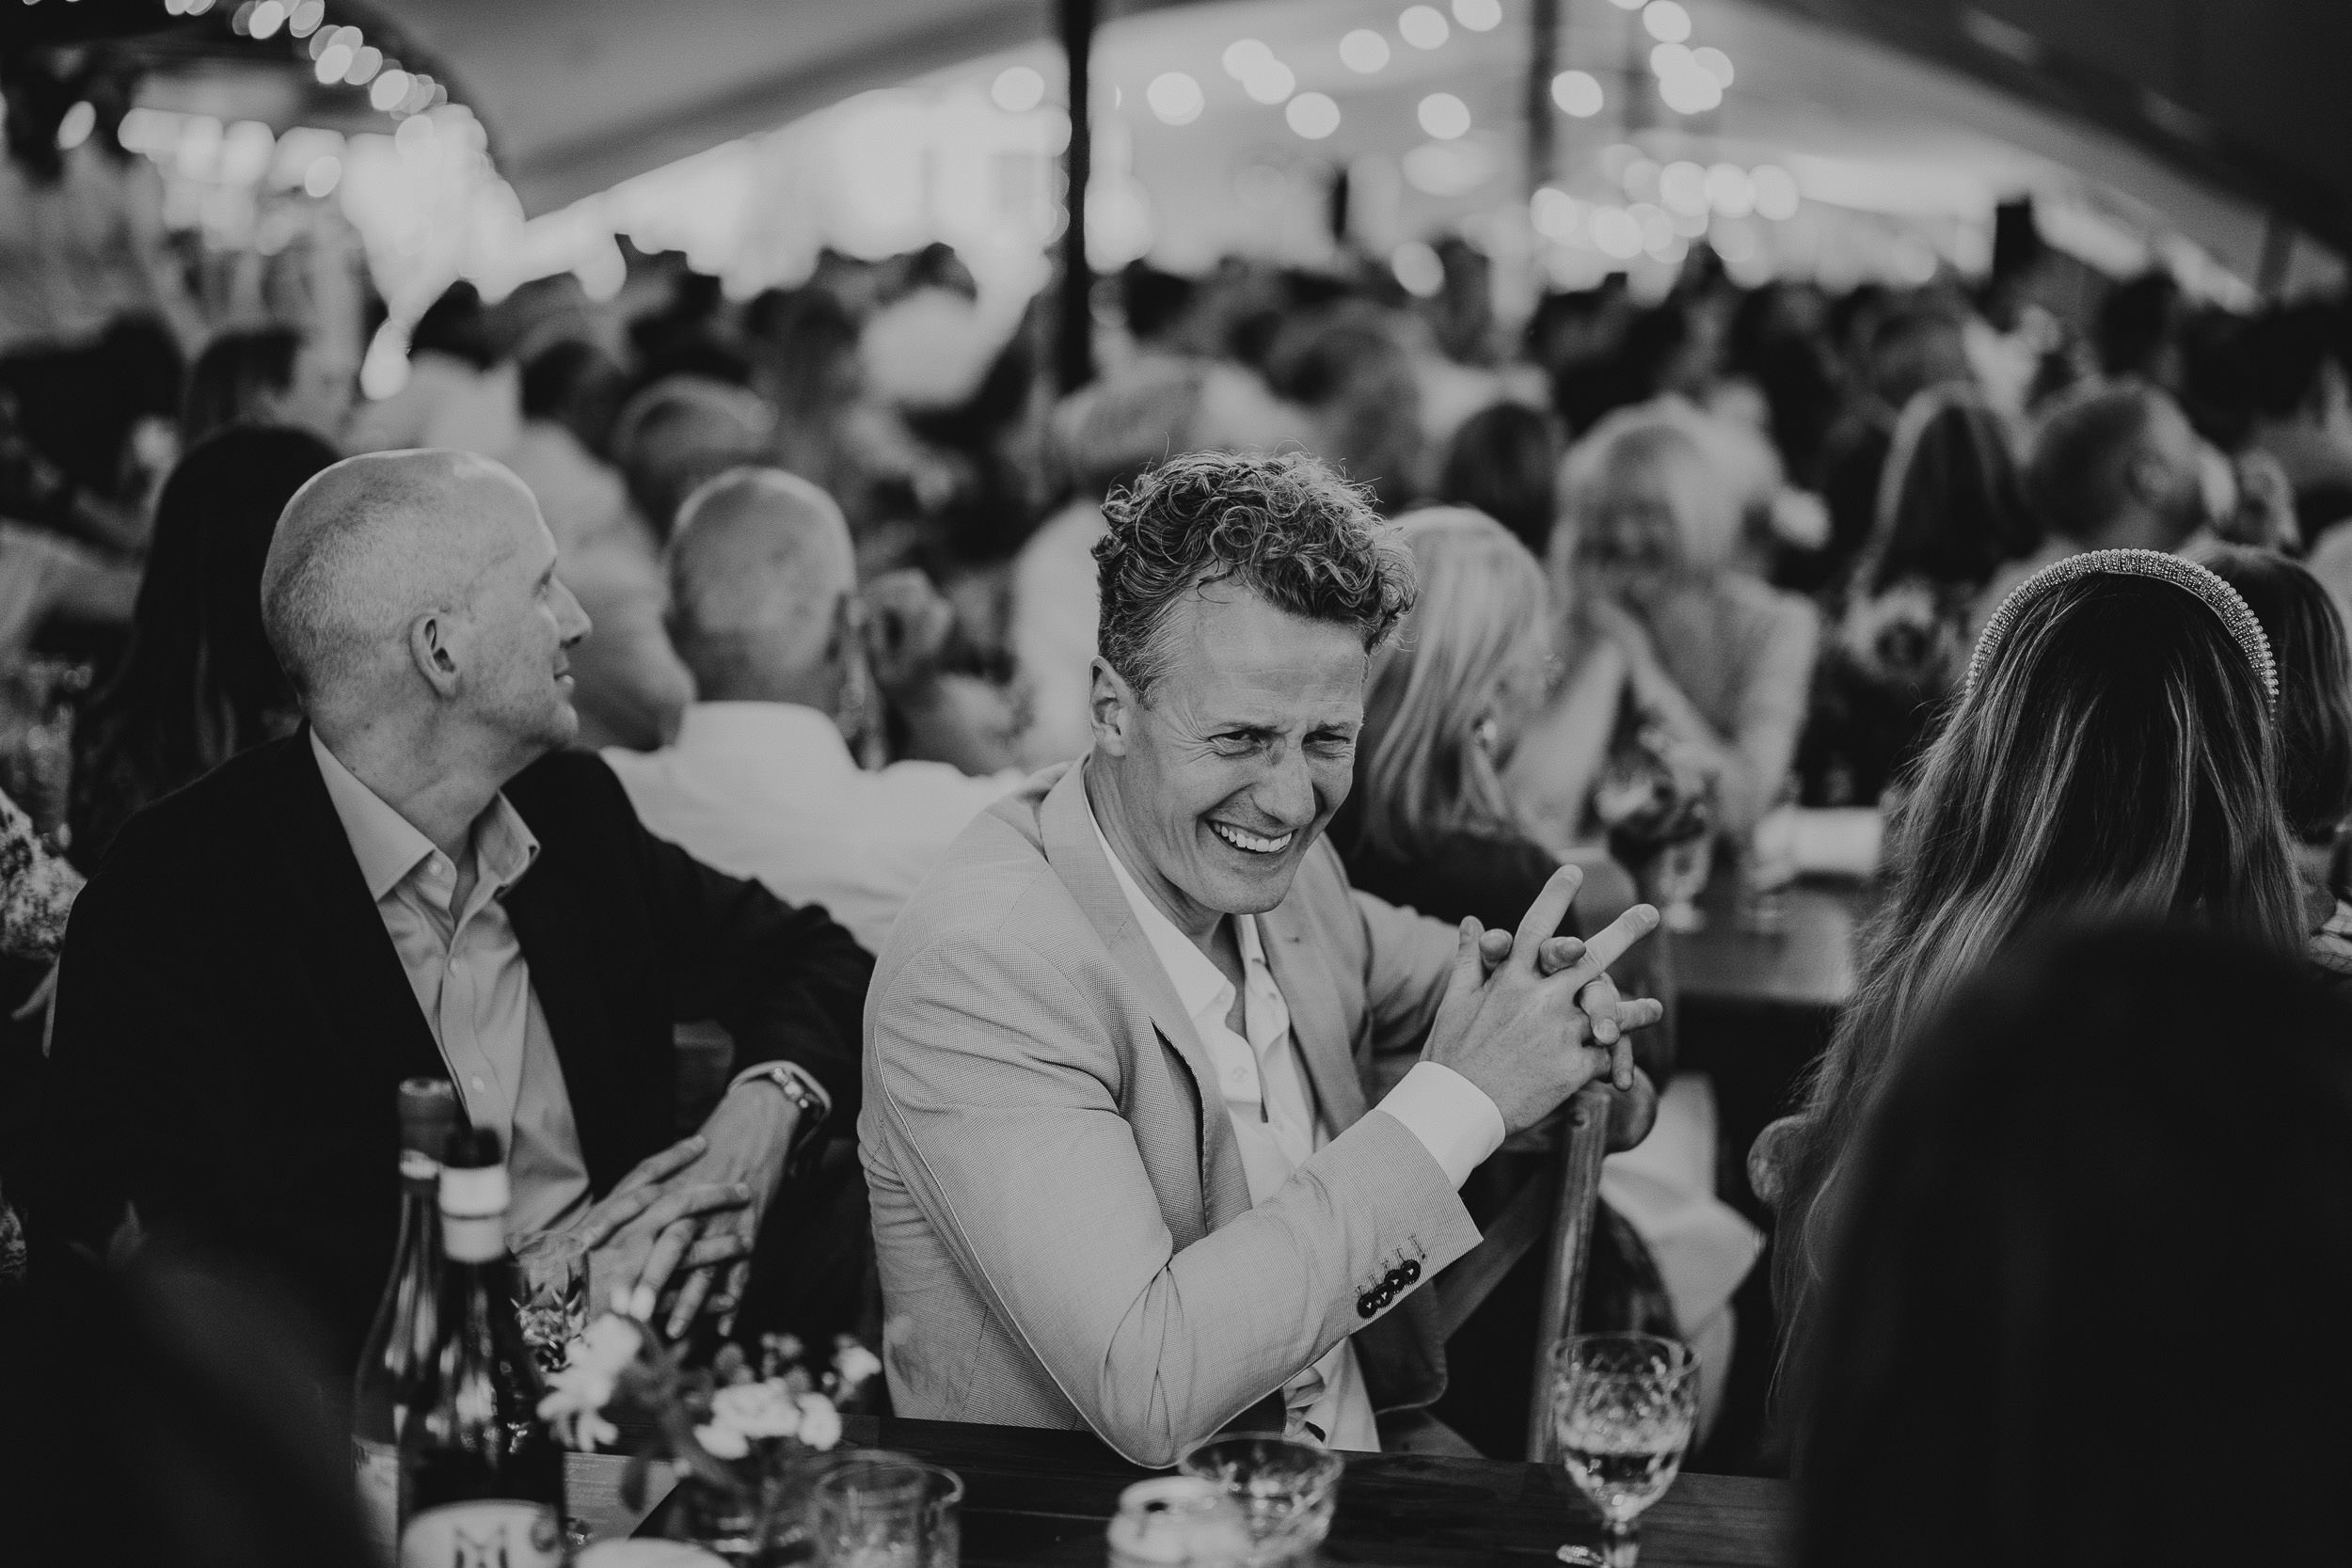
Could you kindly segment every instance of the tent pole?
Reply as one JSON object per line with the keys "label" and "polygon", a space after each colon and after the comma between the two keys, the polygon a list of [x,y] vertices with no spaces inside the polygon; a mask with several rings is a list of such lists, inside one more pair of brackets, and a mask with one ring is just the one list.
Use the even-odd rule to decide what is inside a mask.
{"label": "tent pole", "polygon": [[1530,42],[1529,65],[1524,96],[1526,161],[1525,194],[1531,197],[1552,174],[1556,116],[1550,99],[1550,82],[1557,69],[1561,0],[1534,0],[1529,16]]}
{"label": "tent pole", "polygon": [[1062,239],[1062,274],[1057,316],[1056,356],[1058,385],[1064,392],[1073,391],[1093,377],[1091,292],[1092,277],[1088,263],[1085,219],[1091,161],[1089,64],[1098,10],[1097,0],[1057,0],[1059,33],[1066,57],[1070,131],[1065,157],[1067,219]]}

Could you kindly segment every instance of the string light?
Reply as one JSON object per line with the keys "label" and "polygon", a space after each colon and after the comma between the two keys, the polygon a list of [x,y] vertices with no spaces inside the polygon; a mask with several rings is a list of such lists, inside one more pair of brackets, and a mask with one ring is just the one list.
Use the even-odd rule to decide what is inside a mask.
{"label": "string light", "polygon": [[1398,29],[1401,37],[1413,47],[1426,51],[1440,48],[1450,37],[1450,29],[1442,14],[1428,5],[1416,5],[1401,12],[1398,21]]}
{"label": "string light", "polygon": [[1311,140],[1325,139],[1336,132],[1341,122],[1341,112],[1335,101],[1324,93],[1309,91],[1292,98],[1285,109],[1285,118],[1291,129],[1302,137]]}
{"label": "string light", "polygon": [[1454,18],[1465,28],[1478,32],[1490,31],[1500,24],[1502,15],[1500,0],[1451,0]]}
{"label": "string light", "polygon": [[1005,69],[995,77],[991,88],[992,100],[999,109],[1010,114],[1022,114],[1037,107],[1042,101],[1046,88],[1042,74],[1027,65],[1016,65]]}
{"label": "string light", "polygon": [[1350,70],[1361,74],[1374,73],[1385,68],[1391,57],[1391,51],[1385,37],[1370,29],[1356,29],[1346,34],[1340,41],[1339,52],[1343,64]]}
{"label": "string light", "polygon": [[1581,70],[1570,70],[1553,77],[1550,89],[1553,102],[1561,111],[1574,118],[1588,119],[1597,114],[1604,105],[1603,88],[1596,77]]}
{"label": "string light", "polygon": [[1200,117],[1206,102],[1198,81],[1183,71],[1168,71],[1153,78],[1146,89],[1147,102],[1156,117],[1172,127],[1189,124]]}
{"label": "string light", "polygon": [[1460,98],[1449,93],[1440,92],[1429,95],[1422,100],[1418,107],[1418,118],[1422,130],[1433,138],[1442,141],[1457,139],[1466,134],[1471,127],[1471,113]]}

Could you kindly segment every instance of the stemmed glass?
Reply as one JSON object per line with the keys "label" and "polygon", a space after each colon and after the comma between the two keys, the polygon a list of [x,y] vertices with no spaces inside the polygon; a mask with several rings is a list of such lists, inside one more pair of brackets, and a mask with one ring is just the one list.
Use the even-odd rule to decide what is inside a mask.
{"label": "stemmed glass", "polygon": [[1555,1352],[1551,1411],[1563,1463],[1571,1480],[1601,1513],[1605,1532],[1604,1552],[1568,1544],[1558,1551],[1561,1561],[1597,1568],[1633,1568],[1637,1555],[1636,1519],[1668,1489],[1677,1476],[1694,1426],[1698,1393],[1698,1357],[1689,1346],[1675,1340],[1635,1332],[1571,1336]]}

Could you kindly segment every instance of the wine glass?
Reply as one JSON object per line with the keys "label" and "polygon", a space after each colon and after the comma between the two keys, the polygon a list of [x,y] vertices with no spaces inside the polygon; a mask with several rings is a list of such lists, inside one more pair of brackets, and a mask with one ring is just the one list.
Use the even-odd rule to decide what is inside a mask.
{"label": "wine glass", "polygon": [[1551,1409],[1563,1463],[1570,1478],[1601,1514],[1605,1535],[1603,1553],[1574,1545],[1559,1548],[1560,1560],[1594,1568],[1633,1568],[1637,1551],[1635,1520],[1673,1484],[1692,1433],[1698,1399],[1698,1355],[1688,1346],[1675,1340],[1635,1332],[1571,1336],[1555,1352]]}
{"label": "wine glass", "polygon": [[551,1374],[564,1367],[571,1343],[585,1332],[588,1320],[588,1250],[579,1231],[556,1228],[516,1237],[510,1248],[515,1261],[517,1318],[522,1336],[543,1373]]}

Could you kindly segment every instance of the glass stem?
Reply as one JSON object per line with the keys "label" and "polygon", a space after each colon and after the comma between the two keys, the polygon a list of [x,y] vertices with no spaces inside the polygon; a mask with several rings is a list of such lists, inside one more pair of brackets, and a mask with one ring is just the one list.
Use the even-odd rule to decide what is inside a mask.
{"label": "glass stem", "polygon": [[1606,1526],[1604,1548],[1608,1568],[1635,1568],[1638,1551],[1638,1532],[1634,1524],[1611,1521]]}

